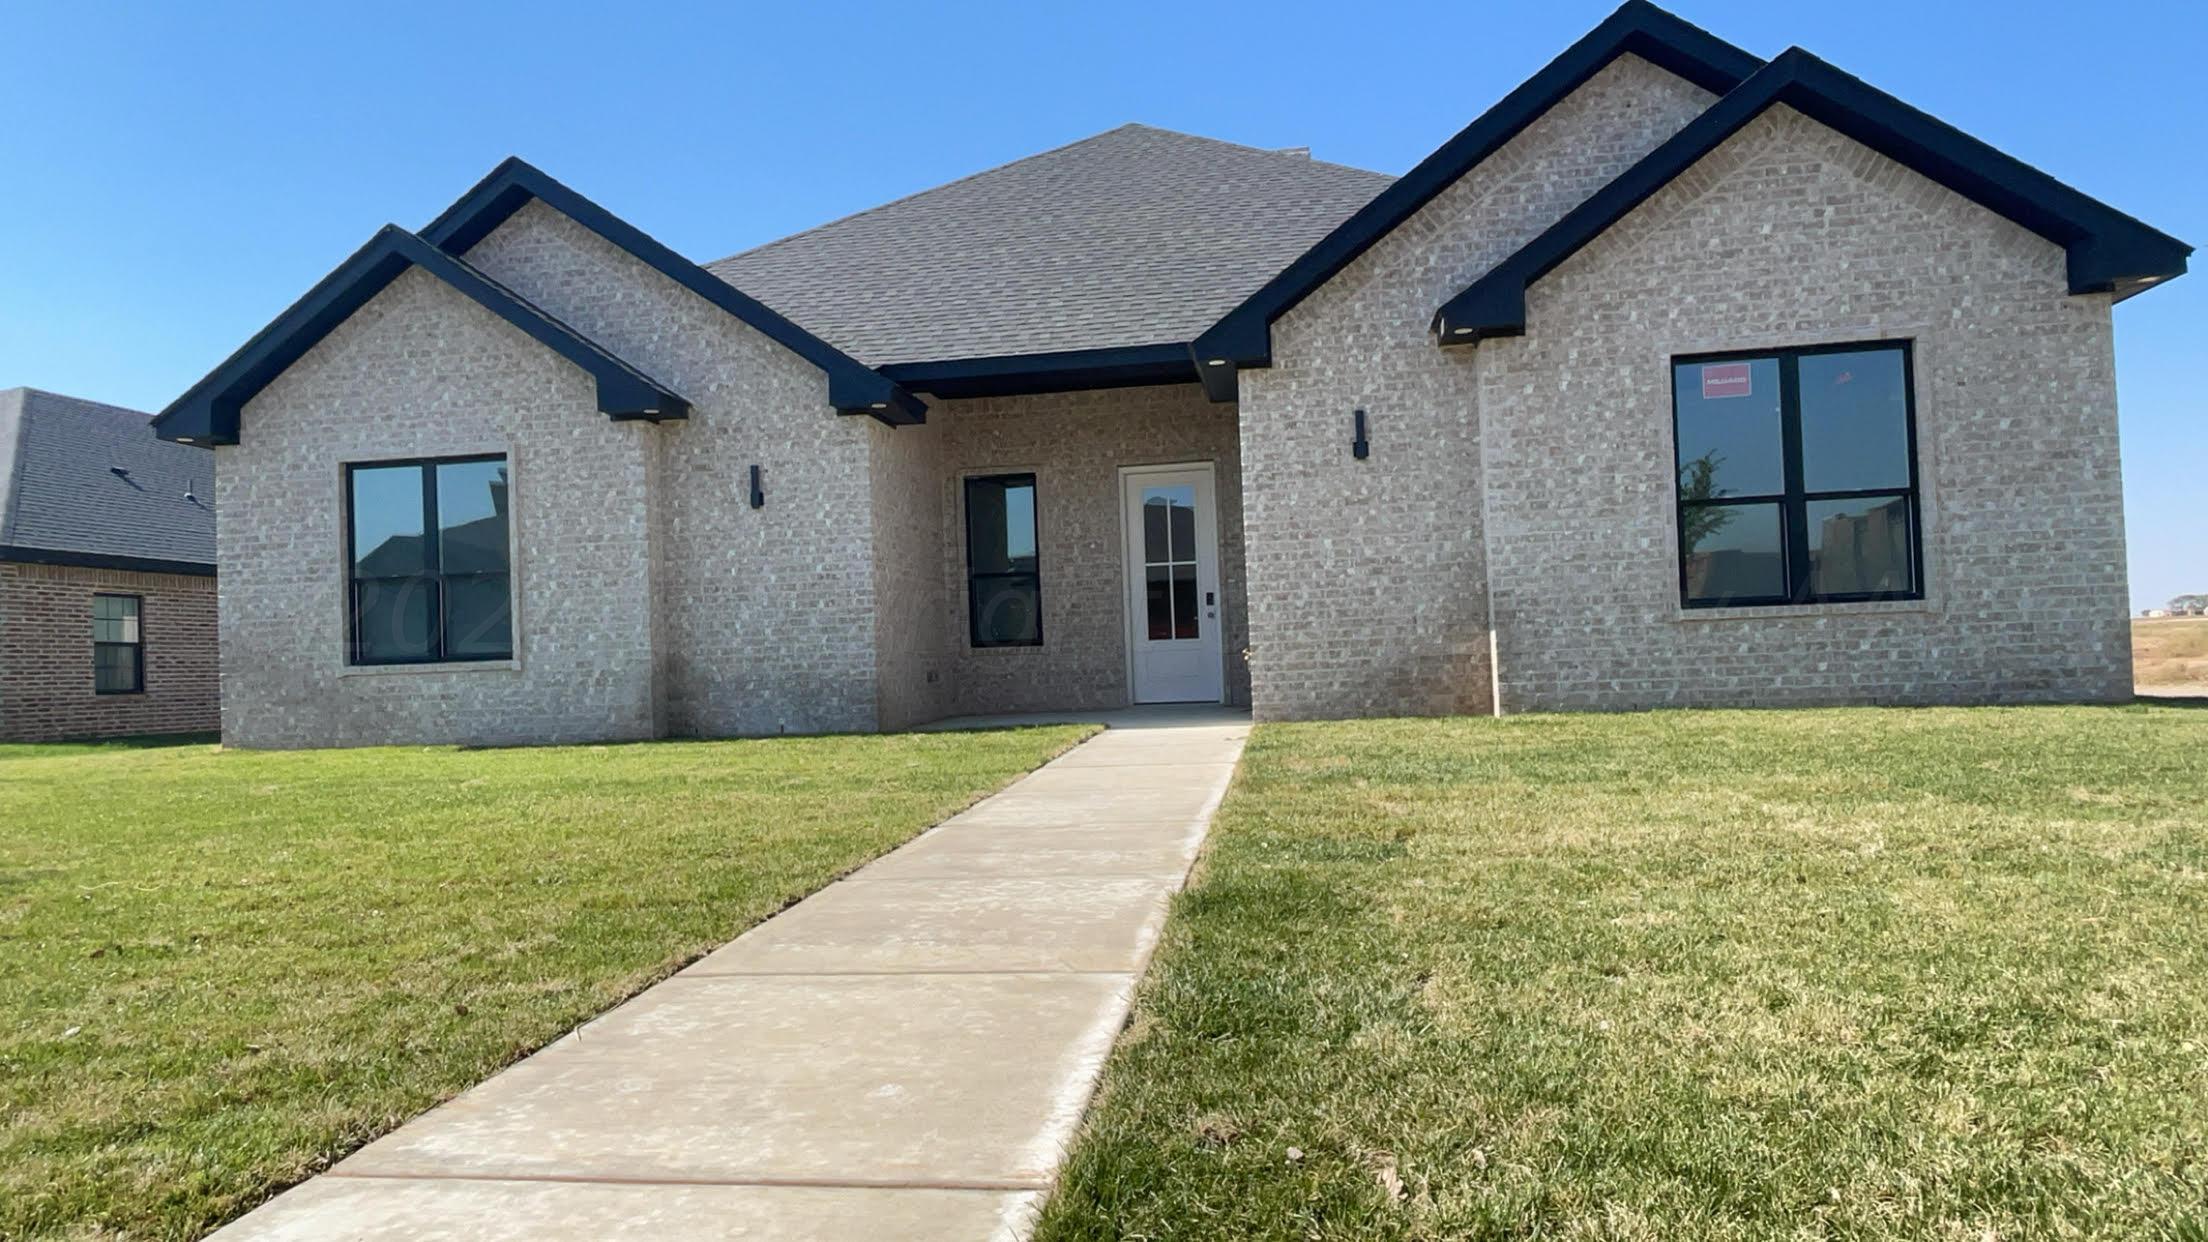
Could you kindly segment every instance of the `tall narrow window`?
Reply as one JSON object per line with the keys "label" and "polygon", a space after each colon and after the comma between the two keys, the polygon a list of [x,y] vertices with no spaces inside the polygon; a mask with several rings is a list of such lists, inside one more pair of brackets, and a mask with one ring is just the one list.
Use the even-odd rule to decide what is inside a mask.
{"label": "tall narrow window", "polygon": [[507,463],[502,456],[367,464],[347,467],[349,554],[350,660],[357,665],[510,659],[512,644]]}
{"label": "tall narrow window", "polygon": [[1677,359],[1673,377],[1682,601],[1688,608],[1922,598],[1923,589],[1910,346],[1906,341]]}
{"label": "tall narrow window", "polygon": [[1038,645],[1042,644],[1035,475],[1022,474],[968,478],[965,487],[970,640],[973,647]]}
{"label": "tall narrow window", "polygon": [[140,615],[141,599],[137,595],[94,594],[92,611],[94,690],[100,694],[122,694],[143,692],[143,640]]}

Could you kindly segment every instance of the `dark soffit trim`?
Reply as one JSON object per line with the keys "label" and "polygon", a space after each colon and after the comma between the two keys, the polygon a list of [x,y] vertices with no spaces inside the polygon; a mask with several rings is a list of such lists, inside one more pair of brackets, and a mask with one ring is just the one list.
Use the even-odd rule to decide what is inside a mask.
{"label": "dark soffit trim", "polygon": [[1526,289],[1774,105],[1786,105],[2067,249],[2067,287],[2071,294],[2112,292],[2120,298],[2185,272],[2192,248],[1923,113],[1798,48],[1790,49],[1530,243],[1446,302],[1435,314],[1431,327],[1445,346],[1524,332]]}
{"label": "dark soffit trim", "polygon": [[237,444],[242,406],[407,269],[420,267],[585,371],[597,382],[597,407],[612,418],[657,420],[687,417],[689,403],[609,351],[587,339],[467,263],[394,225],[387,225],[329,275],[152,421],[160,439],[197,444]]}
{"label": "dark soffit trim", "polygon": [[1193,382],[1196,378],[1186,343],[1161,344],[890,364],[880,367],[881,372],[909,389],[948,399],[1035,394]]}
{"label": "dark soffit trim", "polygon": [[90,568],[101,568],[135,572],[210,577],[217,575],[217,566],[211,563],[43,548],[21,545],[0,545],[0,562]]}
{"label": "dark soffit trim", "polygon": [[424,239],[448,253],[463,254],[534,198],[547,205],[821,369],[828,377],[830,402],[839,412],[870,415],[892,425],[924,422],[925,406],[893,381],[702,268],[548,174],[517,157],[510,157],[421,231]]}

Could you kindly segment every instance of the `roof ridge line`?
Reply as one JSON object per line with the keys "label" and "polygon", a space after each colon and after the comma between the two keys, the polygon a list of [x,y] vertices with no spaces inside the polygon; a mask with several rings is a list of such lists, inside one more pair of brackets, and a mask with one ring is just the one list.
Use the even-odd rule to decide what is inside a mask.
{"label": "roof ridge line", "polygon": [[880,212],[937,191],[947,189],[1025,163],[1042,158],[1126,129],[1141,127],[1139,122],[1127,122],[1114,127],[984,168],[812,226],[701,264],[709,270],[717,265],[808,236],[831,227]]}
{"label": "roof ridge line", "polygon": [[718,265],[740,259],[816,234],[825,230],[887,210],[937,192],[945,190],[1127,130],[1144,130],[1228,147],[1309,165],[1340,169],[1393,180],[1396,175],[1341,162],[1287,154],[1283,151],[1131,120],[1105,130],[971,172],[817,224],[703,263],[709,271]]}
{"label": "roof ridge line", "polygon": [[[1291,160],[1303,165],[1318,165],[1392,179],[1398,175],[1332,160],[1320,159],[1310,153],[1310,147],[1269,148],[1189,131],[1183,131],[1141,122],[1130,122],[1106,133],[1116,132],[1120,129],[1137,128],[1230,147],[1256,154]],[[1301,155],[1292,153],[1302,151]]]}

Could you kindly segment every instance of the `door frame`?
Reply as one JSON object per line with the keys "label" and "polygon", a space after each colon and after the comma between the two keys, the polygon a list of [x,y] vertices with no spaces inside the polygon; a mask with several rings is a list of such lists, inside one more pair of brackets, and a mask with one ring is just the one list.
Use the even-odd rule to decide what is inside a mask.
{"label": "door frame", "polygon": [[1129,526],[1127,497],[1129,478],[1140,475],[1202,471],[1209,477],[1209,523],[1211,562],[1219,602],[1214,631],[1219,637],[1218,669],[1219,695],[1215,702],[1226,704],[1230,695],[1225,637],[1226,601],[1225,567],[1219,544],[1219,492],[1216,460],[1208,459],[1118,466],[1114,502],[1118,515],[1121,580],[1120,598],[1123,615],[1123,651],[1127,705],[1138,707],[1136,661],[1138,620],[1134,606],[1134,530]]}

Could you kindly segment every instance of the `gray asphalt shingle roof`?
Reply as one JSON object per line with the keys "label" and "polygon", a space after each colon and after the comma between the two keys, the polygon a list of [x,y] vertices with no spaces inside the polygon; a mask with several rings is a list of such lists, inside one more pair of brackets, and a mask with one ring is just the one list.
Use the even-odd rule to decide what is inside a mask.
{"label": "gray asphalt shingle roof", "polygon": [[913,195],[707,265],[708,270],[870,365],[1183,342],[1191,340],[1389,184],[1386,174],[1140,125],[1128,125]]}
{"label": "gray asphalt shingle roof", "polygon": [[215,524],[212,501],[215,458],[212,452],[157,440],[145,413],[27,388],[0,390],[0,546],[97,556],[215,564]]}

